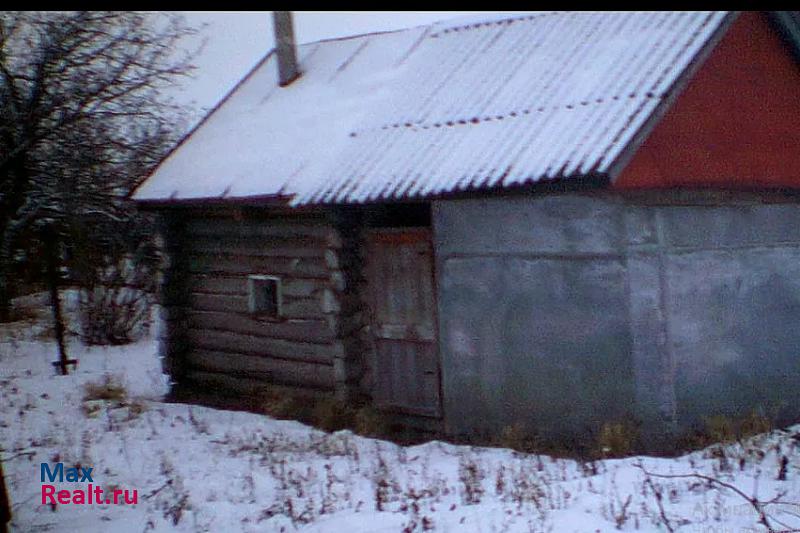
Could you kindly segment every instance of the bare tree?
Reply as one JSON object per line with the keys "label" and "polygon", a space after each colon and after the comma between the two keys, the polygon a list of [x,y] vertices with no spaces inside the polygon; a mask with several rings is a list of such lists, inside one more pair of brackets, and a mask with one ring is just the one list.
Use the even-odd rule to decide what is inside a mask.
{"label": "bare tree", "polygon": [[136,212],[124,198],[136,182],[146,175],[175,139],[180,109],[164,97],[164,90],[192,71],[192,53],[176,54],[177,44],[196,31],[184,26],[181,18],[172,15],[124,12],[0,12],[0,321],[7,320],[10,314],[11,272],[16,257],[34,261],[24,250],[32,249],[38,227],[56,227],[63,247],[76,221],[97,231],[102,228],[115,232],[131,223]]}

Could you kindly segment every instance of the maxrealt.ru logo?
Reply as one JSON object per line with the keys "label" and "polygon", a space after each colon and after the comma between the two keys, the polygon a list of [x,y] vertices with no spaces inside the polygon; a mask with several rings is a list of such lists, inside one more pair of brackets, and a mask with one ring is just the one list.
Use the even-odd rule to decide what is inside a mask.
{"label": "maxrealt.ru logo", "polygon": [[[66,505],[71,504],[123,504],[134,505],[138,503],[138,491],[134,489],[130,491],[126,489],[116,489],[105,494],[102,488],[93,484],[92,472],[93,468],[86,467],[65,468],[63,463],[58,462],[52,467],[47,463],[41,463],[41,503],[53,505],[58,504]],[[56,486],[52,484],[47,484],[46,481],[53,482],[87,483],[86,488],[56,490]]]}

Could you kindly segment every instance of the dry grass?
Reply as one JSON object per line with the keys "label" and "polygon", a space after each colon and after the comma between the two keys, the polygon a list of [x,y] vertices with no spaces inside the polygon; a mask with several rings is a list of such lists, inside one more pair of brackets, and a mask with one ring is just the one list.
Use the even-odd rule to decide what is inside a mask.
{"label": "dry grass", "polygon": [[602,425],[597,441],[598,449],[601,457],[623,457],[628,455],[635,451],[639,435],[637,428],[628,422],[608,422]]}
{"label": "dry grass", "polygon": [[375,408],[370,406],[366,406],[357,410],[355,414],[355,432],[364,436],[376,438],[383,438],[391,434],[391,424],[386,415]]}
{"label": "dry grass", "polygon": [[311,408],[310,410],[309,402],[294,395],[269,391],[259,396],[257,403],[254,407],[257,411],[278,419],[284,419],[307,420],[310,416]]}
{"label": "dry grass", "polygon": [[111,401],[116,401],[123,404],[127,398],[127,392],[124,386],[117,381],[113,376],[106,375],[101,382],[92,382],[84,384],[84,401],[100,400]]}
{"label": "dry grass", "polygon": [[312,410],[312,421],[314,425],[326,431],[336,431],[344,429],[353,429],[355,425],[355,412],[353,408],[340,401],[333,398],[326,398],[317,401]]}

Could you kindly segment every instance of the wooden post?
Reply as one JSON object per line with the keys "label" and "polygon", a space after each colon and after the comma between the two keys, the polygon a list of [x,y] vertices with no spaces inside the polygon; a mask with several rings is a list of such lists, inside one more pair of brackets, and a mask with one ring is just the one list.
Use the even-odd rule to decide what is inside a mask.
{"label": "wooden post", "polygon": [[58,240],[54,228],[50,227],[46,227],[43,231],[43,238],[45,246],[45,252],[47,256],[47,273],[52,313],[53,313],[55,335],[59,353],[59,360],[52,363],[54,367],[58,369],[62,375],[69,375],[68,365],[77,366],[77,360],[68,358],[64,337],[64,326],[58,290],[59,273],[58,269],[59,265],[57,248],[58,244]]}
{"label": "wooden post", "polygon": [[0,461],[0,532],[4,533],[8,533],[8,524],[11,520],[11,505],[9,496],[5,484],[2,464]]}
{"label": "wooden post", "polygon": [[165,211],[158,215],[160,232],[163,239],[163,252],[166,256],[167,261],[159,289],[159,301],[161,308],[163,327],[159,341],[159,353],[164,373],[168,374],[172,383],[170,395],[177,398],[182,394],[181,385],[185,384],[188,367],[186,359],[188,347],[186,310],[189,304],[188,274],[189,276],[188,251],[186,232],[186,220],[181,214]]}

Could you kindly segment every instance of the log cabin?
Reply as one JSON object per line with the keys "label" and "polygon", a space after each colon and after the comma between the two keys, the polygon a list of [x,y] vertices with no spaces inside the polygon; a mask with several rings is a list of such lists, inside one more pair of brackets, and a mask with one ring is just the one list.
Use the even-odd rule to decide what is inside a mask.
{"label": "log cabin", "polygon": [[486,435],[517,424],[540,436],[566,438],[596,433],[603,424],[634,419],[645,435],[676,435],[715,415],[735,417],[756,411],[779,424],[800,420],[800,64],[800,18],[793,12],[699,12],[579,13],[557,12],[518,16],[482,15],[410,29],[295,45],[290,15],[275,14],[277,47],[259,62],[131,195],[139,205],[160,215],[169,265],[164,274],[162,358],[176,388],[251,396],[273,386],[372,405],[408,424],[451,435]]}

